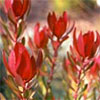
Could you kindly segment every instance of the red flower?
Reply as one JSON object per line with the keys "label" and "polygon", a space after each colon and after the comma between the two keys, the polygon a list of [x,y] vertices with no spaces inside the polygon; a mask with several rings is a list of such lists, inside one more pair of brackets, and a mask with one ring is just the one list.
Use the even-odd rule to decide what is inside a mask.
{"label": "red flower", "polygon": [[40,32],[39,30],[40,26],[39,22],[38,24],[36,24],[35,28],[34,32],[35,30],[34,37],[34,41],[36,45],[38,48],[42,48],[46,47],[46,46],[48,42],[48,38],[47,34],[48,30],[45,26]]}
{"label": "red flower", "polygon": [[68,20],[67,17],[67,13],[65,12],[64,11],[63,16],[59,17],[59,19],[57,19],[55,14],[54,11],[51,15],[51,13],[49,13],[48,18],[48,23],[49,27],[53,33],[53,35],[55,35],[58,39],[62,37],[64,34],[66,30]]}
{"label": "red flower", "polygon": [[[37,71],[37,66],[35,65],[37,65],[35,60],[33,56],[30,58],[30,57],[27,50],[26,49],[21,43],[16,43],[16,44],[14,48],[11,52],[8,59],[8,64],[6,59],[5,56],[5,52],[3,52],[3,59],[5,66],[12,75],[16,79],[17,76],[20,76],[23,82],[24,83],[29,82],[35,75]],[[42,61],[37,61],[39,62],[38,67],[40,63],[41,66]],[[39,56],[38,59],[40,59]],[[41,54],[40,52],[39,54]]]}
{"label": "red flower", "polygon": [[79,54],[81,56],[85,58],[86,57],[90,58],[93,57],[96,52],[97,49],[100,43],[100,36],[98,32],[96,32],[96,37],[97,37],[95,40],[94,33],[93,31],[89,31],[85,34],[83,36],[81,32],[79,36],[77,40],[76,38],[76,30],[75,28],[73,38],[73,42],[74,46]]}
{"label": "red flower", "polygon": [[[18,18],[22,18],[28,9],[30,1],[31,0],[5,0],[5,9],[6,13],[11,14],[12,11],[13,13],[15,18],[20,19]],[[9,16],[9,15],[8,14],[8,16]]]}

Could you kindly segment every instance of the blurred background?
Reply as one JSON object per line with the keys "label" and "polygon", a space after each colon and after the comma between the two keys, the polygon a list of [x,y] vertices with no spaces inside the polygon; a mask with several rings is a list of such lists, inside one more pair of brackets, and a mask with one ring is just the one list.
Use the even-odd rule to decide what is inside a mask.
{"label": "blurred background", "polygon": [[72,20],[76,20],[76,26],[82,30],[83,31],[85,31],[89,29],[93,30],[98,29],[96,30],[100,31],[100,0],[32,0],[32,7],[30,15],[28,18],[29,21],[32,22],[38,21],[42,21],[44,20],[45,22],[48,14],[48,10],[49,12],[54,11],[56,11],[56,13],[60,14],[60,16],[63,11],[67,11],[68,13],[68,14]]}
{"label": "blurred background", "polygon": [[[95,30],[93,29],[99,30],[100,28],[100,0],[30,0],[32,1],[31,4],[31,10],[27,20],[28,20],[29,25],[30,24],[32,24],[36,22],[40,22],[40,21],[44,23],[45,21],[46,23],[46,17],[47,19],[48,12],[54,11],[59,14],[60,14],[64,11],[67,11],[69,15],[72,20],[76,20],[77,22],[76,21],[76,26],[77,26],[83,31],[88,29],[92,29]],[[1,15],[4,19],[5,16],[2,9],[1,11],[0,9],[0,17]],[[3,5],[2,7],[1,4],[3,4],[4,0],[0,0],[0,4],[0,8],[3,9]]]}

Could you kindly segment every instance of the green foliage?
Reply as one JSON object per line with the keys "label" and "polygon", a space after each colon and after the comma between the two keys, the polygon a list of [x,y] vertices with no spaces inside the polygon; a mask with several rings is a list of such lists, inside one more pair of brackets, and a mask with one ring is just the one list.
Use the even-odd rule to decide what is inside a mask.
{"label": "green foliage", "polygon": [[6,99],[10,99],[11,97],[12,92],[11,91],[7,85],[4,80],[5,77],[7,77],[6,71],[2,60],[2,55],[0,51],[0,93],[2,93]]}

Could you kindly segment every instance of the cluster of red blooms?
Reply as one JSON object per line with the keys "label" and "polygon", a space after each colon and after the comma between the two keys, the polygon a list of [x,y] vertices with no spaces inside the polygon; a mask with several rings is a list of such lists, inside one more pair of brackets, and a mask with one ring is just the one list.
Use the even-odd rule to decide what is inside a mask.
{"label": "cluster of red blooms", "polygon": [[[68,34],[72,31],[73,27],[74,29],[74,23],[71,27],[67,25],[71,24],[70,23],[66,12],[62,13],[64,14],[58,18],[56,16],[54,12],[51,13],[49,13],[47,18],[48,26],[49,27],[45,26],[41,29],[40,30],[40,25],[41,24],[37,23],[34,29],[34,41],[32,41],[32,40],[28,43],[31,44],[31,48],[35,43],[35,47],[39,50],[37,58],[36,58],[32,55],[31,57],[30,55],[25,47],[20,41],[18,43],[18,40],[14,41],[13,45],[14,44],[13,48],[10,53],[8,59],[8,63],[5,56],[5,51],[3,51],[3,59],[5,66],[10,73],[15,79],[18,84],[25,88],[26,83],[27,83],[34,78],[34,76],[38,74],[39,71],[38,71],[41,66],[43,61],[43,57],[42,50],[46,48],[48,43],[49,38],[50,39],[54,50],[57,54],[59,46],[63,43],[62,42],[69,38]],[[70,54],[68,51],[68,59],[66,59],[65,64],[65,68],[68,74],[72,76],[76,83],[79,79],[80,78],[76,78],[75,75],[71,75],[75,73],[74,72],[79,74],[80,73],[81,74],[83,70],[87,70],[92,61],[93,63],[93,64],[89,71],[89,73],[94,75],[96,76],[100,68],[100,56],[96,56],[97,51],[100,44],[100,36],[98,32],[89,31],[83,35],[81,31],[77,39],[76,36],[76,29],[75,27],[73,34],[73,46],[71,46],[70,50]],[[7,14],[10,21],[16,25],[20,21],[18,20],[23,20],[30,7],[30,0],[5,0],[5,10]],[[73,69],[71,70],[70,71],[70,66]],[[56,57],[57,55],[53,56]],[[31,49],[32,50],[35,48]],[[54,62],[53,63],[55,66]],[[18,80],[20,79],[21,81]]]}
{"label": "cluster of red blooms", "polygon": [[[100,44],[100,36],[98,32],[89,31],[86,33],[82,35],[82,33],[81,31],[78,37],[79,38],[76,38],[76,27],[73,33],[73,48],[72,46],[70,47],[71,55],[68,51],[69,60],[68,58],[65,63],[65,67],[66,71],[70,74],[74,72],[74,71],[78,73],[81,71],[79,70],[85,69],[83,70],[88,69],[90,63],[91,67],[89,72],[90,74],[88,75],[92,75],[94,78],[94,76],[98,76],[99,70],[97,69],[100,69],[99,60],[100,62],[100,57],[98,55],[98,51]],[[73,68],[73,72],[69,71],[70,69],[69,67],[71,66]],[[73,64],[72,65],[72,60],[75,63]],[[91,65],[91,62],[93,62],[93,65]],[[74,79],[76,78],[74,76],[76,75],[73,75]],[[79,65],[80,67],[80,68],[78,67]]]}
{"label": "cluster of red blooms", "polygon": [[[37,61],[35,60],[34,56],[32,56],[30,57],[28,52],[22,43],[20,43],[16,41],[14,41],[15,43],[13,50],[11,51],[8,60],[8,64],[5,57],[5,52],[3,52],[3,57],[4,63],[8,70],[17,81],[18,76],[21,80],[22,80],[24,85],[25,85],[26,82],[28,82],[36,75],[38,66],[36,65],[41,66],[42,60],[42,51],[40,50],[39,53]],[[35,42],[36,47],[39,49],[43,49],[46,47],[48,42],[49,38],[51,39],[54,50],[57,50],[59,46],[60,46],[62,42],[68,38],[68,34],[73,28],[73,27],[69,29],[69,32],[66,32],[66,29],[69,27],[67,26],[68,22],[67,14],[65,11],[63,14],[58,20],[54,12],[52,13],[53,14],[49,13],[48,18],[48,24],[49,28],[45,26],[40,30],[40,25],[41,24],[37,23],[34,29],[34,41],[31,41],[33,45]],[[24,18],[26,11],[27,13],[29,8],[30,2],[30,0],[22,0],[24,1],[18,0],[5,0],[5,10],[7,14],[10,21],[16,24],[17,24],[19,20]],[[54,40],[54,38],[55,37],[58,39]],[[28,74],[27,72],[28,70]],[[30,45],[30,42],[29,43]]]}

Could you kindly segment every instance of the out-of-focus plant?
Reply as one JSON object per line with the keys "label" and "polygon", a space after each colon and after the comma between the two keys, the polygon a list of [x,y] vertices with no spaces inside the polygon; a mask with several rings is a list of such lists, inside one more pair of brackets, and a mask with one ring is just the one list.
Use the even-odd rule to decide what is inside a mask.
{"label": "out-of-focus plant", "polygon": [[[0,82],[5,81],[5,82],[11,90],[7,89],[6,92],[9,91],[8,96],[9,94],[11,100],[15,99],[22,100],[80,100],[84,99],[85,100],[89,98],[95,100],[99,100],[100,98],[100,93],[99,95],[100,87],[99,83],[100,81],[100,62],[99,48],[100,44],[100,36],[98,32],[89,31],[85,33],[83,35],[81,31],[78,37],[77,35],[76,28],[74,28],[75,24],[74,20],[73,23],[68,16],[67,12],[63,12],[63,14],[62,15],[58,17],[55,12],[50,12],[47,17],[47,24],[49,25],[44,25],[44,27],[40,27],[40,23],[39,22],[34,26],[33,31],[33,38],[29,37],[27,38],[29,39],[27,44],[30,50],[30,54],[28,51],[25,46],[25,42],[27,42],[24,37],[25,36],[24,31],[26,26],[25,21],[30,9],[30,0],[5,0],[5,7],[4,5],[5,12],[8,18],[6,23],[0,16],[0,34],[2,39],[3,45],[3,49],[2,53],[4,65],[6,69],[7,75],[3,76],[3,79],[1,78]],[[68,40],[70,38],[69,33],[70,35],[73,30],[73,43],[70,47],[70,51],[67,52],[67,57],[62,60],[61,59],[59,55],[60,48],[64,41]],[[5,92],[2,92],[4,96],[8,99],[9,96],[7,97]]]}
{"label": "out-of-focus plant", "polygon": [[64,12],[62,11],[66,11],[65,10],[70,8],[70,4],[69,0],[65,1],[67,0],[59,0],[59,3],[58,0],[53,0],[54,4],[54,9],[59,13]]}
{"label": "out-of-focus plant", "polygon": [[54,4],[54,9],[59,13],[60,13],[67,9],[68,10],[73,10],[74,7],[74,11],[76,8],[77,11],[81,11],[79,10],[87,12],[94,9],[96,6],[96,0],[53,0]]}
{"label": "out-of-focus plant", "polygon": [[98,6],[100,7],[100,0],[96,0]]}

